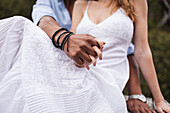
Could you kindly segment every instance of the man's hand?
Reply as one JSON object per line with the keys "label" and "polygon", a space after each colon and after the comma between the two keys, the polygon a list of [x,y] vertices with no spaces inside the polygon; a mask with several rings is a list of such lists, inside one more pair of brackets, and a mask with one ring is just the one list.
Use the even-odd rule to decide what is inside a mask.
{"label": "man's hand", "polygon": [[[104,42],[100,41],[98,41],[98,39],[90,35],[82,34],[78,35],[71,35],[71,36],[69,40],[69,47],[68,45],[69,52],[66,51],[66,49],[64,50],[67,55],[79,66],[83,65],[85,63],[87,65],[88,65],[92,62],[92,58],[91,60],[90,55],[94,57],[95,58],[97,58],[98,55],[100,60],[101,58],[102,60],[102,56],[101,54],[103,53],[97,54],[95,51],[93,47],[95,46],[99,48],[100,50],[101,51],[102,51]],[[65,49],[67,45],[68,44],[65,44]]]}
{"label": "man's hand", "polygon": [[[69,52],[66,51],[67,45],[66,43],[64,47],[65,50],[64,50],[68,57],[69,56],[77,65],[85,67],[84,66],[84,64],[89,65],[91,63],[92,59],[91,60],[90,55],[94,57],[95,58],[97,58],[97,56],[101,56],[103,55],[97,55],[93,47],[96,46],[102,51],[103,47],[103,43],[96,38],[90,35],[86,35],[80,34],[82,35],[71,35],[69,39],[69,48],[68,46]],[[52,17],[48,16],[43,16],[39,22],[38,26],[51,38],[55,31],[61,28],[60,26]],[[61,37],[60,42],[60,44],[63,38],[64,37]],[[55,36],[58,37],[60,33]],[[103,59],[100,57],[99,57],[99,59]],[[57,41],[57,38],[56,39]]]}
{"label": "man's hand", "polygon": [[126,101],[128,110],[132,113],[157,113],[155,111],[150,108],[149,107],[147,104],[137,99],[129,99]]}

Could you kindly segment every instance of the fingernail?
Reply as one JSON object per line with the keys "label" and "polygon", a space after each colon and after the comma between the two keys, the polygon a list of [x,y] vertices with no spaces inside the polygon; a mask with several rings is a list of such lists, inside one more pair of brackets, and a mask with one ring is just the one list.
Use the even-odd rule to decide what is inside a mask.
{"label": "fingernail", "polygon": [[102,60],[102,57],[100,57],[100,60]]}

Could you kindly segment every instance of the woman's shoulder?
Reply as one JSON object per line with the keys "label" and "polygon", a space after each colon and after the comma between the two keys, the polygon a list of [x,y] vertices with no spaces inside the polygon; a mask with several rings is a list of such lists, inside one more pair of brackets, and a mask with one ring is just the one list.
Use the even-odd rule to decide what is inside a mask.
{"label": "woman's shoulder", "polygon": [[147,19],[148,8],[147,1],[148,0],[133,0],[134,6],[135,11],[137,16],[136,15],[136,19],[143,19],[143,18]]}
{"label": "woman's shoulder", "polygon": [[84,12],[88,3],[88,1],[86,0],[76,0],[74,6],[75,9],[81,11],[82,14],[84,14]]}
{"label": "woman's shoulder", "polygon": [[88,1],[86,0],[76,0],[74,5],[78,7],[86,7],[88,3]]}

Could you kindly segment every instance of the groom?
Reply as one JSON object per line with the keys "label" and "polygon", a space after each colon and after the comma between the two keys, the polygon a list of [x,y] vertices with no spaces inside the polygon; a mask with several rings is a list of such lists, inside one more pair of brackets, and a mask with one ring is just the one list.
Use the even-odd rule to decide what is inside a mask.
{"label": "groom", "polygon": [[[62,27],[69,29],[70,29],[71,25],[71,20],[73,7],[74,3],[77,0],[37,0],[37,1],[33,8],[32,16],[34,23],[38,25],[41,29],[45,31],[50,38],[51,38],[55,31],[61,28]],[[140,85],[139,74],[139,70],[136,62],[133,55],[134,48],[135,47],[131,44],[128,51],[128,56],[130,67],[130,78],[127,85],[128,86],[128,90],[130,97],[127,101],[127,106],[129,111],[133,113],[156,113],[151,109],[150,109],[143,99],[139,97],[143,97]],[[95,39],[95,37],[88,35],[72,35],[69,40],[70,42],[69,51],[70,49],[69,53],[66,53],[69,57],[77,63],[77,64],[82,65],[84,61],[90,63],[91,61],[89,57],[89,54],[95,57],[97,55],[96,54],[92,47],[94,45],[98,46],[98,44]],[[82,52],[79,51],[79,48],[81,48]],[[82,47],[84,48],[82,50],[81,46]],[[88,55],[87,53],[87,50],[88,51]]]}

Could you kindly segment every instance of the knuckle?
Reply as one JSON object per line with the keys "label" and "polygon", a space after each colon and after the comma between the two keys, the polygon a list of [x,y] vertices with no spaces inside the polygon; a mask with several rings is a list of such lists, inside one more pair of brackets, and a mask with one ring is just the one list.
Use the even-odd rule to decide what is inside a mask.
{"label": "knuckle", "polygon": [[81,54],[81,48],[77,49],[77,50],[75,54],[78,55],[80,52]]}
{"label": "knuckle", "polygon": [[83,62],[79,61],[78,62],[79,65],[83,65]]}
{"label": "knuckle", "polygon": [[75,59],[76,59],[77,55],[77,53],[74,53],[70,55]]}
{"label": "knuckle", "polygon": [[88,63],[92,62],[92,60],[93,59],[89,58],[87,59]]}
{"label": "knuckle", "polygon": [[82,49],[86,47],[86,45],[87,44],[83,43],[80,45],[80,49]]}
{"label": "knuckle", "polygon": [[90,43],[92,40],[92,39],[88,37],[87,36],[86,41]]}

